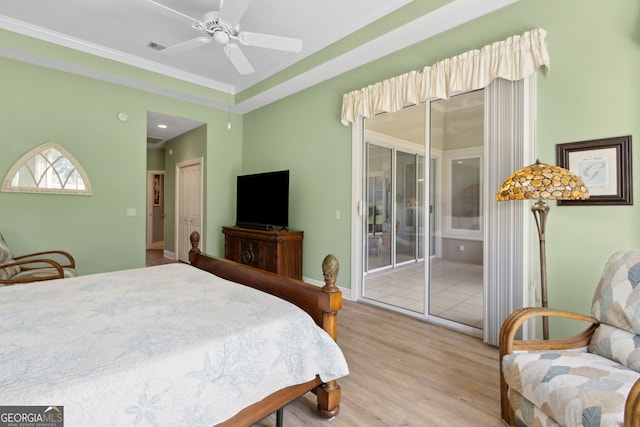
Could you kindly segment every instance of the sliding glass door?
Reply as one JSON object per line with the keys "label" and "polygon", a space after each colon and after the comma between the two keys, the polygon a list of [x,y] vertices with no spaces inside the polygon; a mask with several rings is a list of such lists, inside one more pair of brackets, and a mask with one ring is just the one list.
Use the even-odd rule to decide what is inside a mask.
{"label": "sliding glass door", "polygon": [[[386,304],[413,311],[424,313],[424,226],[425,222],[424,185],[424,155],[410,151],[405,147],[401,147],[370,140],[366,145],[366,165],[365,188],[367,210],[366,231],[364,297]],[[410,279],[400,275],[412,275]]]}
{"label": "sliding glass door", "polygon": [[[497,79],[485,89],[437,100],[364,119],[354,127],[353,156],[355,168],[353,194],[358,207],[355,218],[361,226],[354,228],[353,237],[355,257],[354,298],[457,329],[474,336],[483,336],[486,342],[496,345],[502,320],[515,308],[521,307],[525,292],[527,248],[523,240],[530,230],[521,205],[510,206],[508,210],[494,202],[494,191],[507,174],[534,158],[535,77],[515,82]],[[514,233],[495,232],[503,229],[506,223]]]}
{"label": "sliding glass door", "polygon": [[[422,315],[481,329],[483,320],[483,184],[484,98],[483,90],[408,108],[396,113],[384,114],[365,120],[365,174],[366,214],[365,268],[361,297]],[[412,134],[409,129],[420,129]],[[428,145],[424,133],[428,132]],[[429,158],[428,169],[425,158]]]}
{"label": "sliding glass door", "polygon": [[367,145],[367,174],[366,178],[367,210],[367,234],[366,249],[367,257],[366,272],[383,270],[407,263],[414,263],[424,257],[424,204],[423,200],[424,170],[424,156],[399,150],[393,147],[386,147],[370,141]]}

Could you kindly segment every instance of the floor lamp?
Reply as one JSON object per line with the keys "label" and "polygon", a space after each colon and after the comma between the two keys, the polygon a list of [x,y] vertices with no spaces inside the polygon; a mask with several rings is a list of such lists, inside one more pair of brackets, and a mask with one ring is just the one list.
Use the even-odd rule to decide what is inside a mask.
{"label": "floor lamp", "polygon": [[[568,170],[558,166],[541,163],[537,160],[534,164],[521,168],[508,177],[501,185],[496,195],[496,201],[523,200],[536,200],[531,209],[537,226],[539,239],[541,286],[541,306],[547,308],[547,279],[546,264],[545,233],[546,221],[549,210],[546,200],[576,200],[589,198],[589,192],[582,179]],[[543,340],[549,340],[548,316],[542,316]]]}

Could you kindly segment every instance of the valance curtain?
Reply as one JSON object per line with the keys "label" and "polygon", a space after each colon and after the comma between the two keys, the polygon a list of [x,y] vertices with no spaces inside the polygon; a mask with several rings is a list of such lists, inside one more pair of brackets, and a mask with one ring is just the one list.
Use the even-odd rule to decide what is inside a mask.
{"label": "valance curtain", "polygon": [[432,98],[448,99],[452,94],[484,88],[496,78],[501,78],[512,81],[516,81],[536,72],[539,67],[549,67],[549,57],[546,47],[546,32],[542,29],[534,29],[521,35],[511,36],[505,40],[493,43],[478,50],[472,50],[429,66],[425,66],[422,72],[414,71],[382,81],[344,95],[341,120],[345,126],[356,120],[358,116],[371,117],[378,113],[399,111],[406,106],[420,103]]}

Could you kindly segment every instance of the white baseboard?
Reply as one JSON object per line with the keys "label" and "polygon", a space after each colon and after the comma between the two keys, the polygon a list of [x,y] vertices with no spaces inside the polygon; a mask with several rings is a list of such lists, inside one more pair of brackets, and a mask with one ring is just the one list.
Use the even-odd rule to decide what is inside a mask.
{"label": "white baseboard", "polygon": [[175,253],[172,252],[167,250],[164,250],[163,252],[163,256],[167,258],[169,258],[173,260],[177,260]]}

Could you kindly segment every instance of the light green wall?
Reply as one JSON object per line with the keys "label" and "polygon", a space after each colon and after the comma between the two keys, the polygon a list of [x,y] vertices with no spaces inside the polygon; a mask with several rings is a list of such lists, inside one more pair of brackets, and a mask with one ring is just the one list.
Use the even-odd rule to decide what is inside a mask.
{"label": "light green wall", "polygon": [[[303,276],[322,281],[321,261],[329,252],[337,256],[341,265],[338,283],[341,287],[350,287],[350,254],[351,180],[350,129],[339,124],[340,109],[333,84],[320,84],[306,91],[244,116],[245,123],[244,130],[243,172],[251,173],[290,169],[290,190],[289,229],[304,231],[303,252]],[[339,221],[334,220],[336,209],[342,213]]]}
{"label": "light green wall", "polygon": [[165,170],[165,149],[147,149],[147,170]]}
{"label": "light green wall", "polygon": [[78,68],[81,72],[85,69],[98,69],[108,75],[116,76],[125,84],[143,82],[143,86],[160,88],[177,93],[182,93],[226,103],[228,99],[228,94],[199,85],[167,76],[123,63],[99,57],[76,50],[64,47],[2,29],[0,29],[0,45],[8,48],[4,51],[9,55],[15,54],[19,58],[25,57],[38,64],[58,63],[63,64],[70,70]]}
{"label": "light green wall", "polygon": [[[342,94],[375,82],[538,27],[544,28],[548,33],[547,42],[551,60],[550,72],[538,75],[537,155],[544,161],[555,163],[555,144],[629,134],[640,139],[640,27],[639,22],[640,4],[635,0],[620,0],[605,3],[598,0],[523,0],[513,5],[393,54],[244,116],[243,168],[245,172],[288,168],[292,170],[292,204],[290,214],[291,227],[305,230],[304,275],[321,279],[319,262],[326,253],[335,253],[342,263],[338,284],[349,288],[350,275],[351,157],[351,131],[339,123]],[[640,207],[636,206],[600,206],[558,207],[552,202],[547,231],[547,247],[550,306],[581,312],[589,312],[591,299],[604,263],[611,253],[617,250],[640,246]],[[552,336],[576,330],[576,326],[552,325]],[[638,169],[640,150],[633,150],[633,166]],[[634,188],[640,188],[640,172],[634,175]],[[340,221],[333,219],[336,208],[342,212]]]}
{"label": "light green wall", "polygon": [[[378,81],[538,27],[546,29],[552,69],[538,78],[537,154],[542,161],[555,162],[555,144],[629,134],[638,137],[640,110],[640,54],[639,3],[635,0],[604,2],[597,0],[522,0],[513,5],[361,67],[241,117],[232,115],[232,130],[227,130],[227,113],[125,87],[0,58],[0,136],[0,176],[5,174],[14,162],[33,147],[53,139],[81,162],[93,183],[94,196],[61,196],[0,193],[0,229],[17,253],[52,247],[67,249],[77,255],[80,274],[144,266],[145,229],[146,111],[186,117],[206,123],[206,157],[205,250],[221,256],[224,241],[219,227],[233,223],[235,215],[235,175],[276,169],[291,169],[291,228],[305,230],[304,276],[321,280],[320,262],[326,253],[336,253],[342,265],[338,285],[349,288],[351,272],[351,130],[339,123],[342,94]],[[582,312],[589,311],[591,297],[604,262],[614,250],[640,246],[637,206],[551,207],[547,236],[550,300],[552,306]],[[226,103],[228,96],[216,91],[1,30],[0,45],[42,58],[60,58],[79,66],[106,70],[128,81],[140,81]],[[415,1],[393,16],[367,28],[342,43],[332,45],[299,66],[307,68],[362,39],[390,28],[447,1],[441,0],[431,7]],[[262,85],[269,88],[298,69],[294,66]],[[262,90],[259,84],[236,97],[241,101]],[[123,124],[115,118],[118,111],[128,112],[129,120]],[[137,217],[126,217],[129,206],[137,209]],[[639,150],[634,150],[633,167],[638,167]],[[638,173],[634,174],[634,188],[640,188]],[[552,322],[552,335],[568,328],[555,328]],[[337,209],[342,219],[335,219]]]}
{"label": "light green wall", "polygon": [[[146,113],[150,111],[186,117],[204,122],[207,126],[205,171],[209,193],[204,205],[207,224],[227,224],[234,217],[227,207],[235,197],[233,188],[235,176],[241,168],[242,118],[231,116],[235,123],[231,131],[227,130],[227,113],[120,86],[0,57],[0,92],[2,96],[0,103],[0,174],[3,178],[15,161],[36,146],[49,141],[55,141],[67,150],[82,164],[93,186],[93,196],[0,193],[0,229],[17,254],[52,248],[66,249],[76,257],[79,273],[84,274],[145,266],[145,201],[147,157],[146,142]],[[218,227],[217,233],[206,231],[205,245],[211,253],[221,255],[222,237]],[[117,112],[127,112],[129,120],[121,123],[116,117]],[[136,217],[127,217],[127,208],[136,208]],[[3,38],[0,44],[9,41]]]}
{"label": "light green wall", "polygon": [[637,191],[640,187],[640,151],[637,147],[640,135],[640,2],[630,0],[602,3],[593,0],[586,2],[559,2],[554,6],[561,14],[550,14],[543,26],[549,30],[548,42],[551,59],[551,69],[547,76],[539,79],[539,92],[537,137],[539,145],[538,154],[541,159],[555,160],[555,144],[625,135],[631,135],[635,139],[632,156],[634,197],[635,206],[606,206],[552,207],[547,224],[547,254],[549,274],[549,304],[574,311],[589,312],[592,296],[606,260],[615,251],[640,247],[640,202]]}

